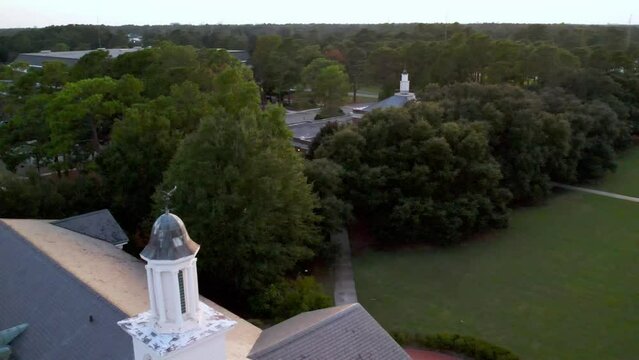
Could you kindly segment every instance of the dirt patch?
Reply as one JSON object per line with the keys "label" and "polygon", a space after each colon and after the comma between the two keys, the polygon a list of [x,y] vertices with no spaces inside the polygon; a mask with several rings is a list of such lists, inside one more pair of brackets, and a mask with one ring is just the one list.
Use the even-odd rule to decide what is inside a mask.
{"label": "dirt patch", "polygon": [[405,350],[411,358],[413,360],[460,360],[462,359],[448,354],[445,354],[433,351],[416,349],[412,348],[407,348],[403,350]]}
{"label": "dirt patch", "polygon": [[417,242],[413,243],[395,242],[381,242],[376,238],[371,229],[371,222],[366,219],[358,218],[358,220],[347,227],[352,255],[355,256],[361,255],[368,250],[387,251],[414,250],[419,250],[436,248],[436,246],[429,244]]}
{"label": "dirt patch", "polygon": [[352,224],[348,225],[348,232],[351,249],[353,255],[359,254],[375,245],[376,241],[374,237],[366,220],[361,219]]}

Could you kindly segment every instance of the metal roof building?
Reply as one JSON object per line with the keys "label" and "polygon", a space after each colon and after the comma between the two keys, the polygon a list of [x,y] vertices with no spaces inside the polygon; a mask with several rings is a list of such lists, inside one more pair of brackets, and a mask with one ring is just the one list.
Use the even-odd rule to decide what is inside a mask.
{"label": "metal roof building", "polygon": [[20,53],[14,62],[23,62],[32,67],[42,67],[45,62],[50,62],[54,61],[61,62],[68,66],[73,66],[85,55],[92,52],[100,50],[108,52],[110,57],[114,58],[126,53],[135,52],[144,49],[140,47],[136,47],[132,48],[101,49],[74,51],[63,51],[55,52],[48,50],[44,50],[40,52],[32,53]]}
{"label": "metal roof building", "polygon": [[[131,48],[122,48],[85,50],[75,51],[63,51],[55,52],[48,50],[32,53],[20,53],[14,62],[23,62],[27,64],[31,67],[39,68],[42,67],[45,62],[52,62],[54,61],[61,62],[68,66],[73,66],[86,54],[99,50],[108,52],[110,58],[115,58],[124,54],[125,54],[139,51],[145,49],[141,47],[135,47]],[[249,52],[245,50],[225,50],[242,63],[246,64],[249,62],[250,56]]]}

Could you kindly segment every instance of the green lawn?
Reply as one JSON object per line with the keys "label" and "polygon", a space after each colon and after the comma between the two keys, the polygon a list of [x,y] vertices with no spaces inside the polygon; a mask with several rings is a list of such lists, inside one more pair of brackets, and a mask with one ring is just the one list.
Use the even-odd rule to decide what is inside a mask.
{"label": "green lawn", "polygon": [[359,87],[358,92],[360,91],[364,93],[374,94],[376,95],[381,91],[381,87],[373,85],[367,85],[365,86],[361,86]]}
{"label": "green lawn", "polygon": [[598,189],[630,196],[639,197],[639,145],[624,153],[618,161],[619,165],[615,173],[606,176],[605,180],[599,184],[592,186]]}
{"label": "green lawn", "polygon": [[[513,214],[510,227],[454,248],[444,249],[412,249],[393,252],[368,252],[353,258],[359,300],[387,330],[398,329],[428,333],[449,332],[475,336],[508,348],[526,359],[639,359],[639,204],[582,193],[567,192],[553,197],[543,206],[518,210]],[[624,159],[618,173],[599,187],[611,191],[639,186],[636,181],[639,170],[625,168],[639,163],[639,151],[634,150]]]}
{"label": "green lawn", "polygon": [[0,176],[3,175],[7,175],[11,173],[6,169],[6,165],[0,160]]}

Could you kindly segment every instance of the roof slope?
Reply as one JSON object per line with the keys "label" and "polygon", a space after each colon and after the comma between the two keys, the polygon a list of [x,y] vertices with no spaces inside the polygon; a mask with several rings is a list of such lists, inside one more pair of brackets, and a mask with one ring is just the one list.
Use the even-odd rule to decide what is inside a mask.
{"label": "roof slope", "polygon": [[376,109],[399,108],[403,107],[406,103],[412,100],[416,100],[414,94],[410,94],[403,95],[405,94],[396,94],[381,101],[371,105],[361,110],[365,112],[370,112]]}
{"label": "roof slope", "polygon": [[98,239],[108,242],[114,245],[119,245],[127,243],[129,241],[127,236],[123,230],[119,225],[107,208],[100,210],[67,218],[61,220],[53,221],[52,224],[73,231]]}
{"label": "roof slope", "polygon": [[263,331],[248,357],[254,360],[273,360],[322,359],[331,360],[354,359],[385,360],[409,360],[408,355],[402,349],[359,303],[351,304],[303,313]]}
{"label": "roof slope", "polygon": [[0,330],[25,322],[29,323],[28,329],[11,343],[15,360],[38,359],[42,360],[75,359],[133,359],[133,355],[130,337],[114,323],[127,315],[111,304],[53,261],[0,221],[0,305]]}
{"label": "roof slope", "polygon": [[[29,243],[79,280],[108,302],[112,304],[124,314],[110,323],[116,327],[116,333],[123,334],[131,345],[131,338],[116,325],[116,321],[133,316],[149,309],[146,273],[144,262],[107,243],[51,224],[43,220],[0,219]],[[227,335],[226,340],[227,360],[245,359],[260,333],[260,329],[222,307],[201,296],[200,300],[238,323]],[[41,292],[34,292],[29,301],[36,305],[45,301],[33,301]],[[6,296],[2,286],[5,277],[0,276],[0,296]],[[41,277],[42,274],[25,273],[25,276]],[[4,245],[4,236],[0,234],[0,246]],[[55,318],[59,321],[53,328],[64,323],[61,318]],[[2,311],[2,298],[0,298],[0,319]],[[46,298],[48,294],[41,294],[40,298]],[[0,327],[4,323],[0,320]],[[103,359],[111,359],[107,356]]]}
{"label": "roof slope", "polygon": [[333,117],[320,120],[314,120],[288,124],[289,129],[293,132],[293,138],[304,140],[311,140],[320,132],[322,128],[330,123],[345,124],[349,123],[353,120],[351,115],[343,115],[341,116]]}
{"label": "roof slope", "polygon": [[79,59],[58,57],[44,54],[43,55],[37,54],[20,54],[15,60],[15,62],[22,62],[26,63],[31,66],[39,67],[43,67],[45,62],[61,62],[67,66],[71,66],[75,65]]}

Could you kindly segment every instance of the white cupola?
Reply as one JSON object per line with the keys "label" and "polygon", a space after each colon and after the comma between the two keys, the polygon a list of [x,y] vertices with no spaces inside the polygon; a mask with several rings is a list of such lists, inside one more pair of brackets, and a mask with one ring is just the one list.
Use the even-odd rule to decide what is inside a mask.
{"label": "white cupola", "polygon": [[139,255],[147,262],[146,269],[150,310],[117,323],[133,337],[135,360],[185,359],[194,360],[225,360],[225,333],[233,327],[235,322],[201,302],[199,297],[196,262],[196,255],[200,246],[191,239],[182,220],[167,210],[154,223],[149,242]]}
{"label": "white cupola", "polygon": [[400,94],[409,94],[410,90],[410,83],[408,73],[405,69],[401,74],[400,87]]}
{"label": "white cupola", "polygon": [[191,329],[197,326],[199,322],[199,296],[195,254],[196,256],[200,246],[191,240],[181,219],[168,211],[156,220],[153,226],[149,242],[140,255],[147,263],[146,267],[149,292],[149,301],[151,314],[155,320],[155,328],[162,333],[180,332]]}

